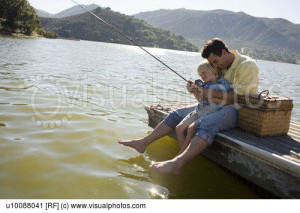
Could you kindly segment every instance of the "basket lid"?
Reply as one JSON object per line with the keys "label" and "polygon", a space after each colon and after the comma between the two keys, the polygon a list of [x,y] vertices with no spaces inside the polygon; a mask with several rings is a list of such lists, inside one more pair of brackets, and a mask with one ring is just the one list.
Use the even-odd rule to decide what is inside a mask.
{"label": "basket lid", "polygon": [[270,109],[277,110],[275,109],[282,110],[291,110],[293,107],[293,100],[287,97],[280,95],[275,95],[271,94],[270,96],[269,94],[265,96],[258,95],[256,96],[239,96],[238,99],[238,103],[242,105],[242,106],[246,106],[255,109]]}

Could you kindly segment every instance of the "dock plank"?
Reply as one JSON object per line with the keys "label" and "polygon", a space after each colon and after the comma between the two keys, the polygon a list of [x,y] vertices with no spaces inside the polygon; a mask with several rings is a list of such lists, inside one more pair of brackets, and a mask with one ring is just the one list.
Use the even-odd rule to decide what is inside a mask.
{"label": "dock plank", "polygon": [[284,136],[260,137],[258,137],[252,134],[244,132],[238,128],[236,128],[229,130],[221,133],[223,133],[223,134],[234,138],[242,142],[256,147],[261,149],[281,156],[290,155],[290,151],[292,150],[296,152],[300,152],[300,141],[293,138],[289,135]]}

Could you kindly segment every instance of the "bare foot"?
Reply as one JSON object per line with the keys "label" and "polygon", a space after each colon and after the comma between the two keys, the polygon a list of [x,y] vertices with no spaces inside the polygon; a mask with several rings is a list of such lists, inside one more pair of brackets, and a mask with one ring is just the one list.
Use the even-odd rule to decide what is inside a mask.
{"label": "bare foot", "polygon": [[155,172],[167,174],[172,174],[179,175],[181,171],[181,168],[180,168],[177,160],[176,159],[172,159],[172,160],[160,162],[155,163],[150,165],[150,168]]}
{"label": "bare foot", "polygon": [[118,143],[124,145],[124,146],[128,146],[136,150],[140,153],[144,153],[146,149],[146,147],[147,147],[142,139],[138,140],[119,140]]}

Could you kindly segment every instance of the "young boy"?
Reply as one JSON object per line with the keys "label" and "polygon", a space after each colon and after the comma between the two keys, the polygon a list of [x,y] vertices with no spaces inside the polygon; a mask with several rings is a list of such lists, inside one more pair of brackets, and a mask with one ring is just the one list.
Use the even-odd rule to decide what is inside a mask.
{"label": "young boy", "polygon": [[[224,104],[220,103],[218,104],[214,103],[210,103],[207,101],[200,98],[198,89],[199,85],[197,86],[194,82],[189,90],[195,97],[199,102],[197,106],[194,111],[187,115],[176,127],[176,132],[178,141],[181,148],[179,154],[181,154],[189,144],[189,143],[194,136],[196,131],[196,128],[200,121],[204,116],[217,111],[222,108]],[[197,71],[203,82],[201,87],[216,90],[228,91],[232,90],[232,85],[226,80],[222,77],[220,77],[217,71],[205,60],[199,66]],[[185,138],[185,132],[187,129],[187,135]]]}

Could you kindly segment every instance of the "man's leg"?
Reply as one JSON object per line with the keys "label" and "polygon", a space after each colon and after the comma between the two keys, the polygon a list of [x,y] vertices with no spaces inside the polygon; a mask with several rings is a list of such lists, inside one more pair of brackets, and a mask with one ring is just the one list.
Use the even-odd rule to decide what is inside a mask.
{"label": "man's leg", "polygon": [[143,138],[136,140],[119,140],[118,142],[123,145],[128,146],[135,149],[140,153],[144,153],[147,146],[156,140],[171,133],[173,129],[177,128],[176,127],[183,119],[185,117],[192,111],[195,109],[196,105],[192,105],[187,107],[176,110],[172,112],[158,125],[156,127],[151,133]]}
{"label": "man's leg", "polygon": [[150,166],[153,170],[157,172],[164,173],[179,174],[183,166],[205,149],[212,143],[215,136],[218,132],[232,128],[236,126],[238,118],[238,111],[231,106],[226,106],[214,113],[210,114],[206,116],[202,119],[197,127],[197,131],[195,135],[190,144],[183,153],[177,156],[173,159],[168,161],[160,162],[155,163]]}
{"label": "man's leg", "polygon": [[197,136],[193,138],[191,142],[183,152],[179,155],[172,159],[168,161],[160,162],[150,165],[150,167],[153,171],[161,173],[165,173],[179,175],[184,165],[185,165],[191,160],[204,150],[210,145],[208,142]]}
{"label": "man's leg", "polygon": [[128,146],[135,149],[140,153],[144,153],[146,149],[146,147],[154,141],[172,132],[172,128],[162,121],[161,123],[157,125],[155,129],[148,135],[143,138],[135,140],[119,140],[118,142],[123,145]]}

